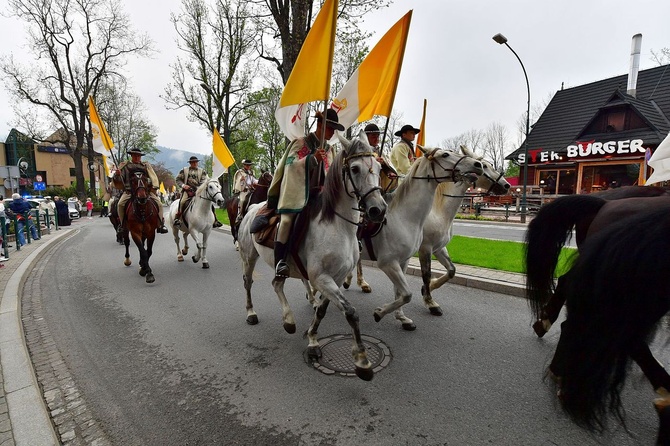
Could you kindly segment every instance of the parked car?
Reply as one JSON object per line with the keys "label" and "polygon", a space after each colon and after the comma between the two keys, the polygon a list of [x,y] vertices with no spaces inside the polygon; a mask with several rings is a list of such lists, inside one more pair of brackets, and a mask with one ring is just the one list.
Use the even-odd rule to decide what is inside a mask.
{"label": "parked car", "polygon": [[69,201],[67,202],[70,219],[79,219],[80,217],[80,211],[78,203],[75,201]]}

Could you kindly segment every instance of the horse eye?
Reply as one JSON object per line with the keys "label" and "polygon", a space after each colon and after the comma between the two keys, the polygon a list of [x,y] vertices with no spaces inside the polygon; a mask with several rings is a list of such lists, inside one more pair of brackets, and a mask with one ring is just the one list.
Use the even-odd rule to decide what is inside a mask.
{"label": "horse eye", "polygon": [[443,153],[442,157],[445,158],[449,157],[451,155],[447,152],[443,152]]}
{"label": "horse eye", "polygon": [[351,172],[354,174],[358,174],[360,171],[360,170],[359,166],[352,166],[351,168]]}

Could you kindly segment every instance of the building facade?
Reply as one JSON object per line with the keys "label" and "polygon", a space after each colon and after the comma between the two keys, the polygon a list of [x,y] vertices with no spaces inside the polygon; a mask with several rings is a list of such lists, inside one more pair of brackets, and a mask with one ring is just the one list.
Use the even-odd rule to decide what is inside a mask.
{"label": "building facade", "polygon": [[[528,162],[527,182],[531,190],[542,187],[545,194],[564,194],[587,193],[629,185],[643,185],[651,173],[647,167],[646,161],[670,132],[670,64],[654,68],[637,72],[633,70],[628,74],[558,91],[533,127],[528,136],[528,160],[525,160],[524,145],[505,158],[519,163],[523,176],[523,163]],[[520,176],[519,185],[524,181]]]}

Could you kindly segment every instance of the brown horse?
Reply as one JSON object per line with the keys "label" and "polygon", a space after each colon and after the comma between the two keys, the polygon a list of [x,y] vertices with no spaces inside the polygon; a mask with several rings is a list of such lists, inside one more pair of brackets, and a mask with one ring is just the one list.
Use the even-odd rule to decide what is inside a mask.
{"label": "brown horse", "polygon": [[[268,190],[273,178],[272,174],[267,171],[262,173],[249,198],[247,208],[251,205],[254,204],[260,203],[267,200]],[[238,225],[235,224],[237,217],[239,201],[239,196],[235,195],[226,201],[226,208],[234,243],[236,243],[238,239]]]}
{"label": "brown horse", "polygon": [[161,216],[155,203],[150,197],[150,191],[147,186],[148,178],[140,173],[136,173],[131,179],[131,198],[127,203],[125,215],[125,228],[123,232],[123,237],[125,248],[125,258],[124,263],[127,267],[131,264],[129,250],[129,234],[140,252],[139,271],[140,276],[146,277],[146,283],[153,283],[155,278],[149,265],[149,260],[152,254],[152,249],[157,229],[160,225]]}

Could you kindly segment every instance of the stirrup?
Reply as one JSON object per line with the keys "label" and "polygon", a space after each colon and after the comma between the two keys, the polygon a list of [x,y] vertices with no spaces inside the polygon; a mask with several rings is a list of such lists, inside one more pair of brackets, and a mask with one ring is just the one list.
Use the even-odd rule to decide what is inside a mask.
{"label": "stirrup", "polygon": [[157,230],[157,232],[163,234],[168,233],[168,230],[164,224],[164,222]]}
{"label": "stirrup", "polygon": [[289,277],[290,271],[289,267],[286,261],[284,260],[280,260],[277,264],[275,273],[277,277],[281,278],[285,278]]}

